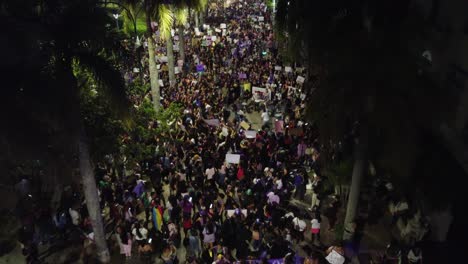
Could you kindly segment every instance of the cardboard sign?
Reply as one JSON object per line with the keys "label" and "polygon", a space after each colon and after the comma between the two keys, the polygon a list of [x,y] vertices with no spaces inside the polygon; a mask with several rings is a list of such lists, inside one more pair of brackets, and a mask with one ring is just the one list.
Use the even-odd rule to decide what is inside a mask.
{"label": "cardboard sign", "polygon": [[220,122],[219,119],[206,119],[208,120],[204,120],[204,121],[207,125],[216,127],[220,126]]}
{"label": "cardboard sign", "polygon": [[174,72],[175,74],[179,74],[180,72],[180,71],[179,67],[175,66],[177,67],[174,67]]}
{"label": "cardboard sign", "polygon": [[301,76],[298,76],[296,80],[297,83],[303,84],[305,80],[305,78]]}
{"label": "cardboard sign", "polygon": [[263,22],[264,21],[264,17],[263,16],[259,16],[258,19],[259,22]]}
{"label": "cardboard sign", "polygon": [[250,127],[250,126],[247,122],[243,121],[240,123],[240,126],[245,130],[249,129]]}
{"label": "cardboard sign", "polygon": [[220,33],[222,32],[221,29],[217,28],[215,28],[215,32]]}
{"label": "cardboard sign", "polygon": [[203,26],[203,29],[208,29],[211,27],[207,24],[203,24],[202,28]]}
{"label": "cardboard sign", "polygon": [[138,68],[133,68],[133,72],[135,73],[139,73],[140,71],[140,69]]}
{"label": "cardboard sign", "polygon": [[249,139],[251,139],[256,138],[257,132],[253,130],[249,130],[245,131],[245,137]]}
{"label": "cardboard sign", "polygon": [[280,66],[276,66],[274,67],[275,71],[281,71],[282,67]]}
{"label": "cardboard sign", "polygon": [[226,154],[226,161],[227,163],[238,164],[240,163],[240,155],[238,154]]}
{"label": "cardboard sign", "polygon": [[221,29],[226,29],[227,27],[228,26],[224,23],[221,23],[220,26]]}
{"label": "cardboard sign", "polygon": [[292,72],[292,68],[290,66],[286,66],[285,68],[285,72],[289,72],[288,73]]}
{"label": "cardboard sign", "polygon": [[164,87],[163,82],[164,81],[160,79],[158,80],[159,84],[160,87]]}
{"label": "cardboard sign", "polygon": [[168,57],[166,56],[162,56],[158,58],[160,62],[165,63],[163,62],[167,63],[168,61]]}

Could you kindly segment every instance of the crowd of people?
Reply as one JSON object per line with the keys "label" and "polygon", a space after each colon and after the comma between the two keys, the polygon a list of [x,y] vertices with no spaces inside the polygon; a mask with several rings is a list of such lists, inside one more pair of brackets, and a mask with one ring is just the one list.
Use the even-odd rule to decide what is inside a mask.
{"label": "crowd of people", "polygon": [[[114,241],[121,254],[130,260],[134,254],[151,264],[155,257],[168,264],[184,262],[189,263],[268,263],[275,259],[281,263],[326,263],[325,256],[332,251],[340,255],[344,254],[341,248],[322,249],[320,241],[321,217],[327,217],[329,229],[333,230],[337,217],[338,199],[331,197],[323,205],[320,159],[323,147],[318,142],[316,128],[302,119],[308,94],[301,88],[307,73],[305,69],[283,65],[274,36],[271,13],[263,1],[240,1],[228,6],[211,5],[205,23],[195,30],[191,27],[185,36],[178,36],[179,41],[185,41],[185,61],[180,61],[176,84],[169,86],[166,62],[161,61],[162,106],[166,107],[175,101],[184,107],[182,119],[177,122],[180,131],[170,140],[156,139],[153,159],[143,160],[127,175],[116,175],[112,161],[100,163],[96,170],[101,206],[111,235],[108,241]],[[92,226],[80,192],[71,188],[65,191],[59,208],[54,215],[55,225],[66,236],[71,235],[66,229],[75,226],[92,246]],[[308,210],[302,210],[290,204],[291,199],[304,200],[308,183],[312,190],[312,201]],[[130,82],[141,74],[148,78],[144,60],[139,71],[126,72],[126,79]],[[299,256],[296,251],[305,239],[306,232],[311,234],[310,248],[305,248],[306,255]],[[50,228],[45,223],[38,241],[47,241]],[[248,118],[258,114],[262,124],[257,126]],[[25,229],[22,241],[31,241],[33,234]],[[164,46],[161,40],[157,53],[164,54]],[[181,248],[185,249],[185,259],[179,259]],[[334,146],[334,155],[339,155],[340,146]],[[143,54],[148,47],[142,42]],[[45,218],[51,212],[43,212]]]}

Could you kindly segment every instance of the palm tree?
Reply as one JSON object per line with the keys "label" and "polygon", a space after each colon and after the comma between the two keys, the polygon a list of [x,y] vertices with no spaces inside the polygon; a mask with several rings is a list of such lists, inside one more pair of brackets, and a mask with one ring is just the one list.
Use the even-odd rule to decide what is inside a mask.
{"label": "palm tree", "polygon": [[186,25],[188,21],[189,12],[189,8],[187,7],[183,7],[185,8],[177,8],[175,12],[175,17],[176,25],[178,30],[179,42],[179,59],[183,61],[185,61],[185,37],[184,30]]}
{"label": "palm tree", "polygon": [[[308,68],[306,88],[309,95],[309,115],[317,121],[325,140],[342,140],[343,136],[348,133],[345,123],[358,123],[354,135],[354,164],[351,187],[348,200],[345,225],[349,227],[356,215],[358,204],[361,182],[367,171],[367,165],[370,157],[377,157],[377,170],[385,168],[401,178],[411,178],[413,162],[417,156],[420,148],[417,138],[421,127],[425,126],[422,117],[436,112],[426,106],[426,97],[419,96],[426,86],[425,94],[438,92],[421,76],[417,76],[418,68],[416,59],[412,57],[407,48],[413,36],[419,33],[418,16],[409,15],[409,1],[356,1],[278,0],[276,17],[277,36],[286,43],[287,56]],[[396,145],[399,149],[399,156],[393,152]]]}
{"label": "palm tree", "polygon": [[[2,6],[2,15],[5,19],[5,24],[10,30],[10,41],[16,44],[7,51],[13,54],[26,54],[19,56],[5,54],[6,61],[10,64],[8,70],[11,78],[15,78],[15,82],[9,88],[11,92],[7,90],[5,94],[12,104],[33,101],[39,102],[40,110],[44,114],[41,118],[53,119],[60,126],[65,128],[69,133],[71,141],[75,143],[78,154],[79,166],[86,202],[92,225],[98,260],[103,263],[110,263],[110,256],[106,241],[98,195],[87,137],[81,114],[80,91],[76,76],[77,71],[86,71],[96,80],[101,92],[107,94],[117,110],[124,112],[128,105],[126,99],[124,82],[120,73],[107,58],[114,57],[114,52],[119,45],[115,38],[106,26],[112,22],[105,9],[101,8],[96,0],[61,0],[50,2],[18,2],[13,0],[5,2]],[[18,118],[24,117],[31,121],[38,117],[32,111],[12,114]],[[27,54],[35,54],[32,60],[27,58]],[[47,127],[43,125],[35,128],[39,131]],[[18,90],[24,91],[19,95],[13,92]],[[28,45],[24,46],[24,39],[28,39]],[[28,74],[28,80],[20,77]],[[40,93],[35,92],[39,89]]]}

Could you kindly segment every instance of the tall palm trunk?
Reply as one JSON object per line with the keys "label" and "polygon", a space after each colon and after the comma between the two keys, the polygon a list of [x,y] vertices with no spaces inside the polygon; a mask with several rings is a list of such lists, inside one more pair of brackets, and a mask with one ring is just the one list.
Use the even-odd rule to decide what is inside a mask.
{"label": "tall palm trunk", "polygon": [[106,241],[105,234],[99,201],[99,198],[94,175],[94,171],[91,163],[88,143],[83,125],[81,124],[78,137],[79,165],[80,171],[82,178],[85,199],[91,222],[93,228],[94,240],[96,247],[98,260],[102,263],[110,263],[110,256]]}
{"label": "tall palm trunk", "polygon": [[195,28],[196,27],[198,29],[200,29],[200,23],[199,16],[197,11],[194,11]]}
{"label": "tall palm trunk", "polygon": [[178,27],[179,45],[179,59],[183,61],[185,61],[185,42],[184,29],[184,25],[179,25]]}
{"label": "tall palm trunk", "polygon": [[174,59],[173,44],[172,37],[170,34],[166,39],[167,50],[168,64],[169,82],[171,87],[176,84],[175,75],[175,66]]}
{"label": "tall palm trunk", "polygon": [[153,103],[153,107],[155,111],[159,111],[160,107],[160,93],[159,78],[159,74],[156,61],[155,52],[156,45],[153,38],[153,34],[151,25],[152,11],[151,4],[153,3],[149,0],[144,0],[146,17],[147,33],[148,51],[149,63],[149,68],[150,80],[151,92]]}
{"label": "tall palm trunk", "polygon": [[366,165],[366,147],[361,138],[356,145],[355,154],[355,158],[352,175],[352,180],[349,194],[348,199],[345,219],[344,223],[345,227],[345,231],[343,235],[343,240],[348,240],[352,238],[354,234],[354,230],[352,226],[356,216],[357,212],[361,182],[365,171]]}

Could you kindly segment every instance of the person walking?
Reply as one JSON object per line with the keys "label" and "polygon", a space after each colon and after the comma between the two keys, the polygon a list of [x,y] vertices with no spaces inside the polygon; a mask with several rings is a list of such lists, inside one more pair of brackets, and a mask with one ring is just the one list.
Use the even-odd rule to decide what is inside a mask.
{"label": "person walking", "polygon": [[320,217],[315,216],[313,220],[312,218],[311,224],[312,242],[313,243],[317,242],[316,241],[320,243],[320,228],[321,224]]}

